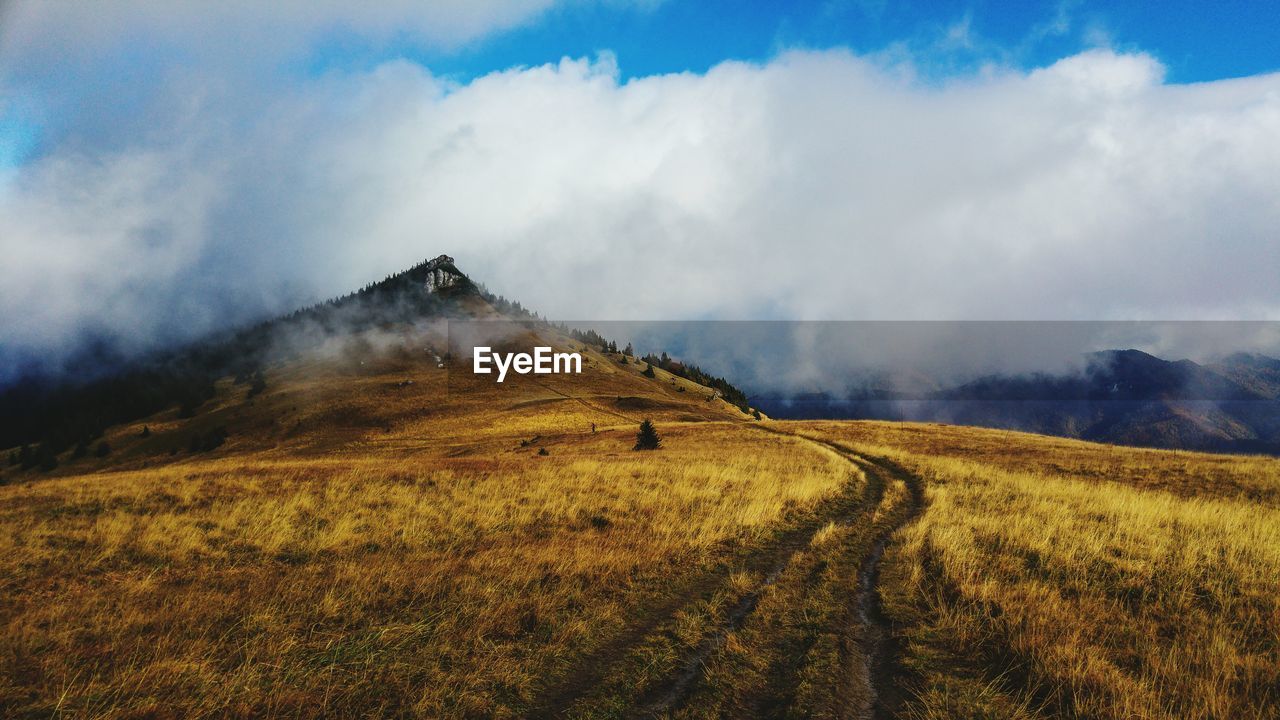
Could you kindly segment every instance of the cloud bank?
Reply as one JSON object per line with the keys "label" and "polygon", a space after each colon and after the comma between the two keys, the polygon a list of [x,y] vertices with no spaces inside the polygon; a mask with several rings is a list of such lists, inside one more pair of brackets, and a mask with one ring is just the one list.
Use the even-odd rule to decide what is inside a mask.
{"label": "cloud bank", "polygon": [[[1280,74],[1186,86],[1165,84],[1161,65],[1146,54],[1093,50],[1032,71],[998,70],[937,82],[917,81],[908,65],[840,50],[786,52],[763,64],[726,62],[706,72],[620,80],[612,55],[492,73],[462,85],[402,59],[366,71],[254,77],[197,61],[150,68],[145,88],[117,71],[126,61],[104,60],[110,70],[50,85],[60,65],[39,59],[51,44],[6,36],[0,80],[10,110],[21,101],[65,109],[34,158],[0,173],[0,343],[10,354],[66,349],[89,333],[137,345],[181,338],[346,291],[444,251],[486,285],[552,317],[579,319],[1280,319],[1280,172]],[[423,21],[444,43],[458,43],[521,21],[544,6],[534,1],[512,14]],[[381,33],[405,16],[392,14],[360,20]],[[288,5],[271,18],[292,26]]]}

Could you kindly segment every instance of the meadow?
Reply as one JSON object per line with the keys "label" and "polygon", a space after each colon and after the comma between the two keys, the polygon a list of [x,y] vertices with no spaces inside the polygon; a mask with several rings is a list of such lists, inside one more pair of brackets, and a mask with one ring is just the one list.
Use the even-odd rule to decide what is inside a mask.
{"label": "meadow", "polygon": [[[693,383],[591,349],[583,377],[482,385],[403,352],[357,361],[329,359],[274,368],[256,397],[228,379],[193,419],[171,411],[108,431],[109,457],[66,459],[54,473],[8,471],[0,490],[0,715],[17,718],[386,717],[1235,718],[1273,718],[1280,703],[1280,460],[1122,448],[1009,432],[917,424],[758,421]],[[651,416],[663,438],[659,451],[633,451],[637,422]],[[228,427],[226,445],[203,452],[183,451],[191,434]]]}
{"label": "meadow", "polygon": [[1280,697],[1280,460],[1122,448],[994,430],[880,423],[841,423],[813,425],[807,432],[842,441],[868,454],[891,458],[923,479],[927,508],[918,521],[901,530],[888,552],[880,586],[887,613],[901,631],[903,669],[913,697],[900,714],[906,718],[996,717],[1147,718],[1275,718]]}
{"label": "meadow", "polygon": [[803,519],[847,481],[840,459],[789,440],[715,431],[690,443],[691,433],[672,428],[665,451],[642,456],[629,450],[630,433],[599,432],[542,457],[525,447],[494,455],[257,462],[234,457],[149,470],[69,477],[3,488],[0,549],[5,637],[0,702],[10,716],[138,717],[279,716],[364,713],[428,717],[511,716],[534,700],[539,683],[605,642],[648,604],[663,602],[771,535]]}

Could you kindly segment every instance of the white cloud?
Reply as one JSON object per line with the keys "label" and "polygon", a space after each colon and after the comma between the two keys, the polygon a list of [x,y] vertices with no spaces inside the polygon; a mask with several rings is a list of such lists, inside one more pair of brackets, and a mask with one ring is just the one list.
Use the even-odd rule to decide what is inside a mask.
{"label": "white cloud", "polygon": [[1280,75],[1178,87],[1163,83],[1162,67],[1149,57],[1097,50],[1030,72],[1001,71],[922,87],[906,72],[843,52],[790,52],[762,65],[725,63],[705,73],[643,78],[620,84],[612,57],[496,73],[456,87],[405,61],[388,63],[369,73],[327,76],[247,102],[242,89],[222,90],[197,74],[174,77],[144,118],[150,133],[101,151],[83,143],[47,155],[0,190],[0,317],[5,318],[0,344],[46,348],[84,326],[145,338],[163,330],[192,333],[253,312],[285,310],[302,296],[335,295],[444,251],[489,286],[554,317],[585,319],[759,318],[832,319],[887,318],[1279,318],[1280,136]]}
{"label": "white cloud", "polygon": [[320,33],[344,31],[379,39],[407,36],[436,47],[454,47],[525,22],[551,7],[556,0],[383,0],[371,3],[353,3],[340,0],[278,0],[268,3],[251,0],[222,0],[213,4],[202,0],[119,0],[109,3],[87,3],[76,0],[49,0],[45,2],[15,2],[6,5],[0,30],[0,45],[10,57],[39,57],[44,50],[62,55],[97,54],[132,43],[182,44],[191,53],[223,52],[227,43],[234,43],[241,53],[255,53],[289,46],[288,40],[305,41]]}

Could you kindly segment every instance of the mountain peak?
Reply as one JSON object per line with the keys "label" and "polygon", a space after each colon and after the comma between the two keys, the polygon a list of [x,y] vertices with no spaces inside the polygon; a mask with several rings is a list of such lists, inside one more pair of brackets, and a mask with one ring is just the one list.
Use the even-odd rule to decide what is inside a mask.
{"label": "mountain peak", "polygon": [[435,293],[447,288],[455,287],[468,279],[456,266],[454,258],[445,254],[442,254],[420,266],[425,275],[425,288],[430,293]]}
{"label": "mountain peak", "polygon": [[1087,357],[1093,360],[1105,362],[1115,362],[1120,361],[1134,363],[1165,363],[1170,362],[1146,352],[1133,348],[1126,349],[1109,349],[1088,353]]}
{"label": "mountain peak", "polygon": [[439,296],[438,299],[476,289],[469,277],[459,269],[453,257],[446,254],[441,254],[432,259],[421,262],[404,271],[389,276],[382,281],[366,287],[365,292],[370,290],[386,294],[409,292],[413,294],[421,293],[425,296]]}

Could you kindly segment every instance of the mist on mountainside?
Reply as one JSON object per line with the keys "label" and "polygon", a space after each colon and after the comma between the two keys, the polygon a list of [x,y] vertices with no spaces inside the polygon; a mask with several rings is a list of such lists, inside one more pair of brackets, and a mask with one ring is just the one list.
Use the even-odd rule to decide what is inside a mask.
{"label": "mist on mountainside", "polygon": [[176,406],[185,417],[214,395],[214,382],[230,376],[236,384],[260,383],[268,366],[305,359],[357,365],[364,358],[397,351],[415,352],[436,360],[447,351],[447,319],[495,312],[494,303],[506,306],[506,301],[486,294],[453,264],[453,259],[443,255],[344,296],[261,323],[208,336],[196,342],[131,356],[106,345],[74,365],[30,371],[0,394],[0,446],[40,442],[55,454],[74,444],[99,437],[106,427]]}
{"label": "mist on mountainside", "polygon": [[[1280,327],[1266,322],[570,322],[553,326],[587,344],[635,348],[628,356],[711,388],[746,413],[756,407],[778,418],[853,418],[930,421],[999,427],[1128,444],[1207,449],[1274,451],[1280,442]],[[3,394],[0,435],[4,445],[45,441],[57,451],[100,435],[104,427],[176,406],[188,413],[212,396],[216,379],[231,376],[238,383],[260,383],[264,368],[303,357],[356,364],[372,356],[400,353],[443,366],[458,345],[504,344],[524,332],[519,322],[548,322],[517,302],[490,293],[459,270],[451,257],[443,255],[350,294],[268,322],[211,336],[197,343],[131,358],[103,344],[89,362],[61,371],[30,374]]]}
{"label": "mist on mountainside", "polygon": [[1123,444],[1212,450],[1280,452],[1280,336],[1280,324],[1264,322],[701,322],[693,323],[588,323],[609,335],[634,341],[637,347],[663,346],[733,380],[749,393],[752,404],[772,417],[798,419],[875,419],[938,422],[1004,428]]}

